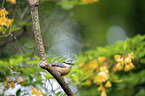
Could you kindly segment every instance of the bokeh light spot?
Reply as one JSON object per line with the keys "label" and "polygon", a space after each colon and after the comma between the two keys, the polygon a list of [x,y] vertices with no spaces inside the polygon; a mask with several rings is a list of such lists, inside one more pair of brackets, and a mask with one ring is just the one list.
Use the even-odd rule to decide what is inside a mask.
{"label": "bokeh light spot", "polygon": [[126,39],[126,32],[119,26],[114,26],[116,25],[112,26],[111,26],[107,32],[107,40],[110,45],[114,45],[117,41],[125,41]]}

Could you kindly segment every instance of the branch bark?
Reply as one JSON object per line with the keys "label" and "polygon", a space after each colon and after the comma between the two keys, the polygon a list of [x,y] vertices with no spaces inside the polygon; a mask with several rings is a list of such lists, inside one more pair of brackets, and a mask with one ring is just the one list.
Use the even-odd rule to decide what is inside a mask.
{"label": "branch bark", "polygon": [[39,0],[26,0],[28,1],[30,6],[32,19],[33,23],[33,29],[35,37],[35,39],[37,46],[41,62],[40,63],[40,67],[48,71],[57,81],[60,85],[64,91],[68,96],[76,96],[69,87],[67,83],[66,83],[64,79],[61,75],[62,74],[59,74],[56,70],[51,67],[47,61],[44,47],[41,34],[40,29],[39,19],[38,14],[38,7],[37,9],[39,2]]}

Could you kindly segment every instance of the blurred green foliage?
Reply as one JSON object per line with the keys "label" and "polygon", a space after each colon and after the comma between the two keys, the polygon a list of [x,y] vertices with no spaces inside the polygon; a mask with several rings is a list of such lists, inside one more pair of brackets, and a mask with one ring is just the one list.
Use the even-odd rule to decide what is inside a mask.
{"label": "blurred green foliage", "polygon": [[[117,93],[120,92],[120,96],[126,96],[124,95],[133,96],[143,96],[144,94],[145,93],[139,90],[145,90],[144,86],[145,80],[144,76],[145,74],[145,69],[144,71],[145,65],[145,63],[141,61],[144,60],[145,52],[145,48],[144,50],[145,44],[145,36],[138,35],[133,38],[129,38],[124,42],[118,42],[113,46],[107,45],[109,46],[103,47],[97,47],[96,50],[91,50],[84,52],[80,55],[76,55],[76,67],[73,68],[68,76],[70,78],[72,78],[71,84],[78,85],[80,89],[78,90],[81,90],[80,95],[83,96],[85,95],[86,96],[90,94],[91,91],[92,95],[96,94],[100,94],[100,92],[96,91],[99,86],[96,84],[95,83],[89,86],[88,86],[86,81],[94,74],[95,70],[95,68],[93,69],[87,65],[90,65],[89,61],[90,62],[95,59],[98,59],[98,57],[105,56],[107,59],[107,63],[110,65],[108,66],[114,66],[114,63],[116,63],[114,60],[114,56],[117,55],[123,55],[132,52],[134,53],[134,58],[133,63],[135,66],[135,68],[131,71],[127,72],[123,71],[118,71],[114,73],[112,69],[112,67],[109,67],[110,79],[108,79],[112,82],[113,86],[109,89],[106,89],[108,96],[116,96]],[[88,66],[88,70],[90,71],[85,72],[85,71],[81,65],[79,65],[83,62],[86,64],[83,66]],[[118,79],[114,81],[114,78],[116,78]],[[98,73],[94,76],[95,77]],[[94,80],[96,78],[93,78],[93,79]],[[92,81],[91,81],[92,83],[94,82]],[[87,90],[90,89],[89,91]],[[139,94],[141,95],[138,95]]]}

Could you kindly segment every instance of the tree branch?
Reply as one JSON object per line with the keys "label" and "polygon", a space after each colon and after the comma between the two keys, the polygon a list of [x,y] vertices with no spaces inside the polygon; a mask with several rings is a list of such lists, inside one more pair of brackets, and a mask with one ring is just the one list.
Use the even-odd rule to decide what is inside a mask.
{"label": "tree branch", "polygon": [[37,7],[39,3],[39,0],[27,0],[29,3],[31,11],[32,18],[33,24],[33,29],[35,37],[35,39],[37,46],[39,54],[41,60],[40,65],[40,67],[48,71],[57,81],[68,96],[76,96],[71,90],[68,85],[65,81],[63,77],[60,75],[62,74],[60,74],[48,64],[46,57],[44,46],[42,40],[41,32],[40,31],[40,27],[38,13],[38,9]]}

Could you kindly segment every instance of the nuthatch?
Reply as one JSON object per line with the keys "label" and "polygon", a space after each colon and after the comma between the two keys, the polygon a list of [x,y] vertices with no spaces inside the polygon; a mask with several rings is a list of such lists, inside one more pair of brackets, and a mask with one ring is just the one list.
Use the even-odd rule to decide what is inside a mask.
{"label": "nuthatch", "polygon": [[55,63],[50,65],[63,76],[68,74],[70,72],[71,66],[75,63],[69,62],[65,62],[61,63]]}

